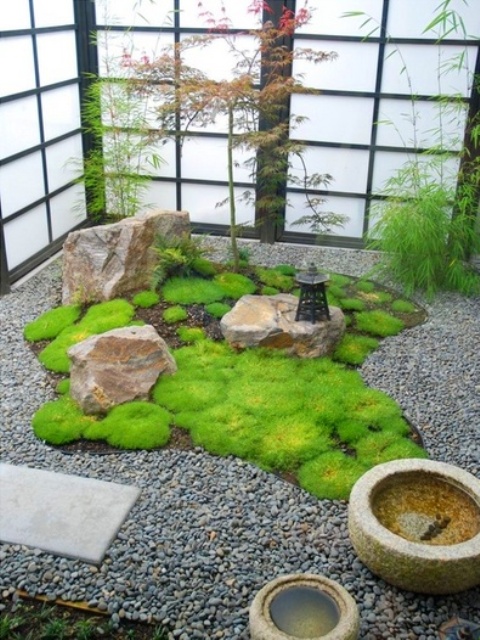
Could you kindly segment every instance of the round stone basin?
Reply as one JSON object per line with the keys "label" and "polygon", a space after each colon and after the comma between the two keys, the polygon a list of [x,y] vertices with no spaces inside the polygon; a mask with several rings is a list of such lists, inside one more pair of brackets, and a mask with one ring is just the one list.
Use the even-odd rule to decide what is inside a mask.
{"label": "round stone basin", "polygon": [[424,593],[439,594],[456,593],[480,584],[480,481],[468,472],[448,464],[427,460],[396,460],[374,467],[358,480],[351,493],[349,507],[349,532],[352,543],[360,559],[371,571],[392,584],[408,590]]}
{"label": "round stone basin", "polygon": [[356,604],[346,590],[337,583],[322,576],[311,574],[295,574],[278,578],[267,584],[256,596],[250,608],[250,631],[252,640],[298,640],[307,638],[311,640],[319,639],[326,640],[353,640],[358,637],[359,619]]}

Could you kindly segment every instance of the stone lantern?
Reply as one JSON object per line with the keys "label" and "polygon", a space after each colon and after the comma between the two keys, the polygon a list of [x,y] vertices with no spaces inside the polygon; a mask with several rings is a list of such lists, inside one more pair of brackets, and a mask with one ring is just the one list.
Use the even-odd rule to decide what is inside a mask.
{"label": "stone lantern", "polygon": [[327,300],[325,284],[330,279],[327,275],[319,273],[315,265],[311,263],[307,271],[298,273],[295,279],[300,286],[300,296],[297,310],[295,318],[296,321],[310,321],[313,325],[318,320],[330,320],[330,315]]}

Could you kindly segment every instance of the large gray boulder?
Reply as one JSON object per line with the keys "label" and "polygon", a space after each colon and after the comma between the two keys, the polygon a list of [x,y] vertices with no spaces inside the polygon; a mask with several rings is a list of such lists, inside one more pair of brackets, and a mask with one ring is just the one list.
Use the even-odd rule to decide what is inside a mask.
{"label": "large gray boulder", "polygon": [[70,383],[70,393],[73,399],[78,402],[85,414],[106,414],[113,406],[134,400],[147,400],[151,390],[160,375],[174,373],[177,369],[175,361],[164,341],[152,326],[145,325],[112,330],[89,338],[69,349],[68,354],[71,360]]}
{"label": "large gray boulder", "polygon": [[335,307],[330,307],[330,321],[322,320],[315,323],[294,320],[299,299],[289,294],[279,294],[274,296],[247,295],[242,297],[230,311],[221,319],[221,330],[226,340],[235,348],[243,348],[255,346],[284,349],[290,354],[305,358],[314,358],[330,355],[333,351],[345,332],[345,319],[342,311]]}
{"label": "large gray boulder", "polygon": [[155,210],[111,224],[97,226],[72,232],[68,236],[63,247],[63,280],[62,303],[105,301],[143,289],[149,288],[156,258],[156,254],[152,247],[158,234],[170,239],[176,236],[190,236],[190,225],[189,214],[184,211],[167,211]]}

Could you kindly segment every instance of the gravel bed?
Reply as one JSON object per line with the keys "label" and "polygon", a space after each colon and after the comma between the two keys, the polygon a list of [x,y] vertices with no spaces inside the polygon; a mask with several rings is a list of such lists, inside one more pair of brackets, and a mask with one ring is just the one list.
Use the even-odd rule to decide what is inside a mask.
{"label": "gravel bed", "polygon": [[[103,455],[83,454],[66,455],[45,445],[34,437],[30,425],[32,414],[54,394],[39,363],[23,343],[23,325],[60,301],[60,265],[55,262],[0,300],[0,342],[1,372],[0,461],[141,486],[142,494],[99,567],[15,545],[0,544],[0,605],[18,589],[55,599],[83,601],[110,613],[113,621],[125,619],[162,622],[172,630],[168,637],[183,640],[202,638],[248,639],[248,607],[259,588],[278,575],[296,572],[318,572],[342,583],[356,599],[361,615],[361,638],[365,640],[390,639],[437,640],[439,626],[456,614],[480,624],[480,588],[449,597],[429,597],[398,590],[372,575],[355,557],[347,532],[347,503],[340,501],[320,501],[302,490],[235,458],[220,459],[198,450],[185,452],[174,450]],[[467,299],[451,294],[440,295],[428,308],[428,322],[385,341],[360,369],[367,383],[392,395],[423,434],[430,457],[458,465],[474,474],[480,475],[480,298]],[[286,245],[267,246],[248,242],[254,262],[266,264],[289,262],[302,266],[312,260],[327,270],[359,276],[376,262],[375,253]],[[211,238],[206,241],[216,247],[218,257],[225,257],[225,240]]]}

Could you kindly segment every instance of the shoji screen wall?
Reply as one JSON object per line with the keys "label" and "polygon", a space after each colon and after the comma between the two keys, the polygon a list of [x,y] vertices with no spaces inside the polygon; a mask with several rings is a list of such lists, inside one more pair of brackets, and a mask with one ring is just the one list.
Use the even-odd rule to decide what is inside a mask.
{"label": "shoji screen wall", "polygon": [[86,219],[84,189],[72,181],[82,170],[82,142],[80,118],[79,75],[77,60],[77,42],[73,0],[16,0],[0,3],[0,200],[2,252],[2,290],[7,290],[10,283],[28,271],[59,248],[66,234]]}

